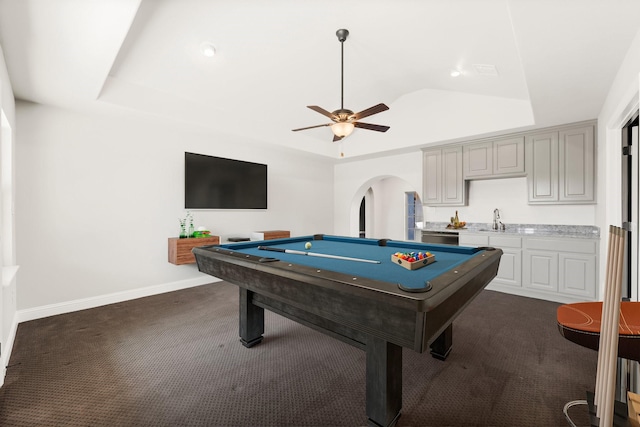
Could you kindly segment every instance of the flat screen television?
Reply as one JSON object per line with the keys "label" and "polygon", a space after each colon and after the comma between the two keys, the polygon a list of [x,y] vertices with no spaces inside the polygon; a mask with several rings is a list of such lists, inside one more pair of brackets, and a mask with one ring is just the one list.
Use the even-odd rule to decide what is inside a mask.
{"label": "flat screen television", "polygon": [[185,152],[185,209],[267,209],[267,165],[205,155]]}

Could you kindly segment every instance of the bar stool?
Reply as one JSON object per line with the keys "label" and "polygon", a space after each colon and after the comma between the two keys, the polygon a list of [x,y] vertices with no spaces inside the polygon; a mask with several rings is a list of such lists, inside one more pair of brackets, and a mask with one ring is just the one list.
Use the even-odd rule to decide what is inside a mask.
{"label": "bar stool", "polygon": [[[557,311],[557,322],[561,335],[568,340],[580,345],[597,351],[599,347],[603,302],[582,302],[580,303],[566,304],[559,307]],[[618,334],[618,357],[633,360],[640,361],[640,302],[626,302],[622,301],[620,307]]]}
{"label": "bar stool", "polygon": [[[621,302],[622,277],[626,231],[618,227],[610,226],[606,272],[605,291],[603,302],[586,302],[561,305],[557,310],[557,322],[560,333],[567,339],[582,346],[599,351],[594,398],[594,404],[597,409],[596,415],[600,420],[600,426],[612,426],[614,415],[616,371],[617,356],[634,360],[640,360],[640,302]],[[573,424],[567,414],[567,409],[571,404],[588,403],[585,401],[573,401],[565,406],[565,417]]]}

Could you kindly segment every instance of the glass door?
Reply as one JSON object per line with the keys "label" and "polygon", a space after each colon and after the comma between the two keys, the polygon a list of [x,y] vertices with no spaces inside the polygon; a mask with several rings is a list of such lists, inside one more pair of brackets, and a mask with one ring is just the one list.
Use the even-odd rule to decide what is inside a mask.
{"label": "glass door", "polygon": [[423,220],[423,215],[422,204],[418,193],[414,192],[405,192],[406,200],[406,220],[405,235],[407,240],[412,241],[421,241],[421,237],[418,229],[422,228]]}

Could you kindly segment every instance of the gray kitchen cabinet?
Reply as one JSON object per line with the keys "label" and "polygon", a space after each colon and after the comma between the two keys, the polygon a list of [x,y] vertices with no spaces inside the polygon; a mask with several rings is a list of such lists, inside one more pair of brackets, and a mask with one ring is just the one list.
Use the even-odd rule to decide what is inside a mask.
{"label": "gray kitchen cabinet", "polygon": [[528,238],[524,240],[523,287],[529,289],[542,291],[546,294],[557,296],[560,302],[569,301],[596,300],[598,241],[590,239],[555,238]]}
{"label": "gray kitchen cabinet", "polygon": [[497,275],[492,282],[496,286],[512,288],[518,288],[522,286],[522,238],[518,237],[497,235],[489,235],[489,246],[502,249],[503,253]]}
{"label": "gray kitchen cabinet", "polygon": [[559,287],[558,292],[567,295],[575,295],[582,298],[591,300],[595,298],[596,272],[596,255],[569,253],[559,253],[559,282],[558,280]]}
{"label": "gray kitchen cabinet", "polygon": [[594,132],[593,125],[574,129],[563,130],[559,131],[559,154],[558,158],[559,166],[558,170],[559,178],[559,201],[568,201],[576,203],[584,202],[589,203],[595,203],[595,155]]}
{"label": "gray kitchen cabinet", "polygon": [[493,173],[493,142],[483,142],[485,143],[468,144],[463,146],[463,155],[464,177],[466,179],[483,178],[489,178]]}
{"label": "gray kitchen cabinet", "polygon": [[438,205],[442,203],[442,150],[438,149],[438,150],[425,151],[423,154],[423,204],[428,205]]}
{"label": "gray kitchen cabinet", "polygon": [[466,184],[463,178],[462,165],[462,146],[453,146],[423,151],[423,204],[430,206],[461,206],[466,204]]}
{"label": "gray kitchen cabinet", "polygon": [[557,131],[526,135],[526,166],[528,190],[528,200],[530,204],[574,204],[595,203],[595,155],[594,128],[592,125],[561,129]]}
{"label": "gray kitchen cabinet", "polygon": [[484,179],[523,176],[525,172],[524,136],[515,137],[479,143],[468,144],[464,145],[463,150],[464,179]]}
{"label": "gray kitchen cabinet", "polygon": [[525,172],[525,152],[524,137],[517,137],[508,139],[496,140],[493,144],[493,175],[501,177],[508,176],[523,176]]}
{"label": "gray kitchen cabinet", "polygon": [[502,249],[503,253],[497,275],[487,287],[487,289],[518,295],[564,303],[596,300],[598,253],[598,239],[578,239],[570,237],[540,237],[518,234],[504,234],[500,231],[475,233],[466,231],[459,234],[459,246],[489,246]]}
{"label": "gray kitchen cabinet", "polygon": [[489,246],[489,235],[485,233],[479,234],[474,233],[470,232],[460,232],[459,235],[459,246],[480,247]]}
{"label": "gray kitchen cabinet", "polygon": [[556,294],[558,291],[558,252],[526,249],[524,253],[525,259],[524,265],[523,288],[542,291]]}
{"label": "gray kitchen cabinet", "polygon": [[526,165],[529,203],[558,202],[558,132],[551,132],[526,136]]}
{"label": "gray kitchen cabinet", "polygon": [[522,238],[515,236],[505,236],[497,232],[489,234],[485,233],[481,234],[477,234],[464,232],[459,234],[459,245],[464,246],[474,246],[479,247],[488,246],[502,249],[503,253],[500,262],[498,273],[491,283],[491,289],[498,290],[509,290],[509,288],[518,288],[522,286]]}

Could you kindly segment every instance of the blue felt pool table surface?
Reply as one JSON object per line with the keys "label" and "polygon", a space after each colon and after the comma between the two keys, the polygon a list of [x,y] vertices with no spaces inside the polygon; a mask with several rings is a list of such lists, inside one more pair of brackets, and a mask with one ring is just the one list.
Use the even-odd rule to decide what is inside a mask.
{"label": "blue felt pool table surface", "polygon": [[[306,236],[274,240],[245,242],[220,245],[221,247],[251,255],[268,258],[276,258],[281,261],[354,276],[392,283],[400,284],[406,288],[419,289],[425,287],[425,282],[430,281],[443,273],[454,269],[466,261],[482,252],[480,248],[388,240],[385,246],[380,246],[377,239],[355,238],[324,235],[321,240],[314,240],[314,236]],[[415,270],[409,270],[391,260],[391,256],[397,252],[429,252],[435,256],[435,262]],[[258,248],[260,245],[269,247],[379,261],[379,264],[268,251]],[[312,244],[311,249],[304,249],[307,242]]]}

